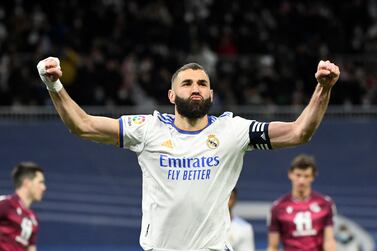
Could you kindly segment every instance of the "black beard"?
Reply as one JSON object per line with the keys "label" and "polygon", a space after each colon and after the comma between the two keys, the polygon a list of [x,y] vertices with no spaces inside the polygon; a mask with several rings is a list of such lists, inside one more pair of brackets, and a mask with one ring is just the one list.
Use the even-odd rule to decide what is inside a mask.
{"label": "black beard", "polygon": [[211,98],[208,98],[200,101],[196,101],[190,100],[190,98],[186,99],[176,96],[175,100],[175,104],[178,112],[181,115],[190,119],[196,119],[201,118],[208,114],[212,104]]}

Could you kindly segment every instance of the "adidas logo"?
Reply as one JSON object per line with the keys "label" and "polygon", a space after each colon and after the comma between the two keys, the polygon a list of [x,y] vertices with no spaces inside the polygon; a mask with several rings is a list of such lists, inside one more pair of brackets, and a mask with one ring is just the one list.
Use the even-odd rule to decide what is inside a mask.
{"label": "adidas logo", "polygon": [[263,135],[262,133],[261,137],[264,141],[265,139],[266,141],[265,133],[263,131]]}
{"label": "adidas logo", "polygon": [[168,148],[173,149],[173,145],[171,140],[170,139],[165,141],[160,145],[163,146],[164,146]]}

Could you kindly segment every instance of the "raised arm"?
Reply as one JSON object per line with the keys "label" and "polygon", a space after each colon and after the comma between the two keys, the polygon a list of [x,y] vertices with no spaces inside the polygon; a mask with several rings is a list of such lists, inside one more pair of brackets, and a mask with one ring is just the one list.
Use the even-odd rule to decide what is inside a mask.
{"label": "raised arm", "polygon": [[327,109],[330,97],[331,89],[335,84],[339,78],[340,72],[338,66],[337,66],[329,61],[320,61],[315,76],[318,82],[314,92],[309,103],[298,118],[293,122],[271,122],[269,126],[269,135],[271,144],[273,148],[277,148],[288,147],[306,143],[310,140],[322,120]]}
{"label": "raised arm", "polygon": [[50,96],[56,109],[67,128],[76,135],[83,138],[102,143],[118,145],[119,138],[119,125],[118,120],[106,117],[94,116],[89,115],[74,102],[65,90],[59,79],[62,75],[59,59],[50,57],[39,62],[37,67],[41,78],[49,91]]}

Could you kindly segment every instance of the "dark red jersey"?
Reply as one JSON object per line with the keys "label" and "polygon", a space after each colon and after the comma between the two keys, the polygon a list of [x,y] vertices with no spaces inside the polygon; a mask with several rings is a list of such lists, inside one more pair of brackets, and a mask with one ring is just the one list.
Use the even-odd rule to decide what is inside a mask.
{"label": "dark red jersey", "polygon": [[290,193],[282,197],[273,203],[271,211],[271,216],[269,224],[269,232],[278,232],[285,251],[323,251],[324,229],[328,226],[333,226],[333,210],[335,210],[335,206],[330,197],[321,195],[321,194],[313,191],[311,195],[306,201],[296,201]]}
{"label": "dark red jersey", "polygon": [[0,251],[23,251],[27,249],[30,245],[35,245],[36,239],[36,234],[38,230],[38,222],[36,217],[34,213],[23,205],[19,197],[15,194],[7,196],[0,196]]}

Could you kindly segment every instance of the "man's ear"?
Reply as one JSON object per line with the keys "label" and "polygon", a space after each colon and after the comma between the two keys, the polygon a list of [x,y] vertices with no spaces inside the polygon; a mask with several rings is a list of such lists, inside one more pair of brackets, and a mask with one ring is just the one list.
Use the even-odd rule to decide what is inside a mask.
{"label": "man's ear", "polygon": [[28,187],[27,188],[31,186],[32,180],[28,178],[24,178],[23,183],[22,181],[22,186],[24,187]]}
{"label": "man's ear", "polygon": [[210,93],[211,102],[213,102],[213,93],[214,93],[212,89],[211,88]]}
{"label": "man's ear", "polygon": [[170,103],[175,104],[175,93],[171,88],[168,92],[168,96]]}

